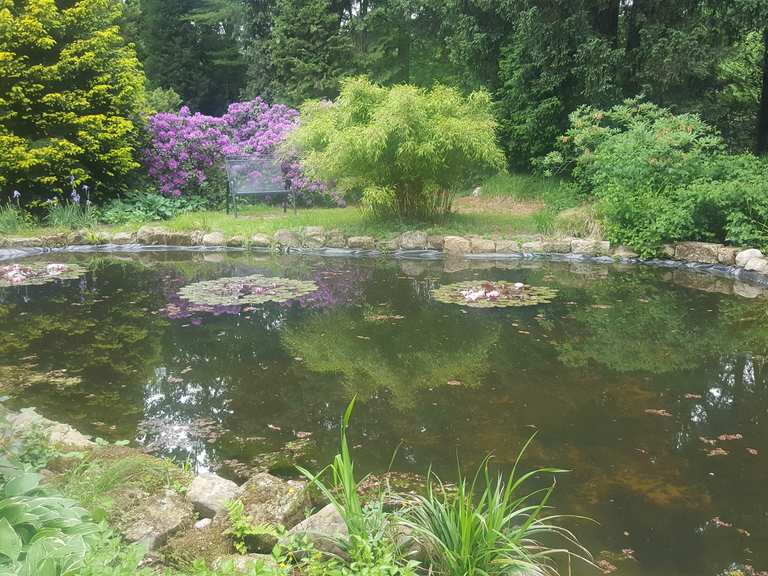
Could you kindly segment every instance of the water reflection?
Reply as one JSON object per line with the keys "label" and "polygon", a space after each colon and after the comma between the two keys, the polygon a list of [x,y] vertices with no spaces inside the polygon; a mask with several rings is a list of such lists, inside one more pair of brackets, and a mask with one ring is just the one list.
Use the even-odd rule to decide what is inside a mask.
{"label": "water reflection", "polygon": [[[354,441],[361,470],[384,471],[399,444],[394,467],[404,471],[423,471],[430,465],[447,477],[455,474],[457,459],[469,470],[491,451],[501,467],[512,463],[522,442],[538,430],[528,465],[554,464],[574,470],[564,480],[557,502],[569,511],[595,517],[602,525],[585,533],[596,551],[633,549],[638,562],[622,561],[621,571],[631,574],[714,574],[736,561],[767,567],[768,403],[766,300],[739,298],[734,283],[695,279],[686,273],[579,264],[396,262],[299,259],[234,255],[211,261],[200,255],[165,255],[127,259],[77,259],[91,270],[81,280],[46,286],[0,290],[0,379],[17,406],[35,404],[47,416],[68,421],[88,432],[112,439],[133,438],[148,448],[206,469],[236,462],[242,468],[278,467],[284,472],[294,460],[325,462],[336,448],[338,413],[355,393],[361,400],[355,419]],[[194,308],[175,295],[181,286],[206,279],[255,273],[313,279],[321,290],[291,303],[241,307]],[[428,295],[435,285],[472,278],[502,279],[558,288],[559,296],[551,305],[517,309],[477,310],[433,302]]]}

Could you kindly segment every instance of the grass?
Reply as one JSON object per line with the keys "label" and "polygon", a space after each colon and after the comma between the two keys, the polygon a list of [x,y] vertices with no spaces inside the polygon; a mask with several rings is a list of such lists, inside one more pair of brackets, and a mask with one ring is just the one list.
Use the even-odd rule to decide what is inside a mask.
{"label": "grass", "polygon": [[502,173],[488,179],[482,186],[482,195],[497,198],[501,197],[524,201],[529,200],[538,200],[545,201],[564,195],[566,187],[564,181],[560,178],[518,173]]}

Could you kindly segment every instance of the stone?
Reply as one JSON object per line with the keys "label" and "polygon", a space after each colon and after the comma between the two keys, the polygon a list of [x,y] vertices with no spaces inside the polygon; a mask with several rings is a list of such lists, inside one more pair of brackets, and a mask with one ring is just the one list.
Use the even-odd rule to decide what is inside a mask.
{"label": "stone", "polygon": [[471,252],[474,253],[489,253],[496,252],[496,245],[495,241],[483,238],[475,237],[470,238]]}
{"label": "stone", "polygon": [[52,234],[44,236],[40,238],[43,246],[52,247],[59,247],[66,246],[68,242],[68,238],[66,233],[59,233],[57,234]]}
{"label": "stone", "polygon": [[675,251],[676,249],[674,245],[670,244],[664,244],[661,248],[660,255],[666,258],[673,259],[675,258]]}
{"label": "stone", "polygon": [[501,253],[521,253],[521,246],[519,242],[512,240],[496,240],[496,252]]}
{"label": "stone", "polygon": [[131,244],[136,242],[136,238],[132,233],[126,232],[120,232],[113,235],[112,239],[112,243],[118,245],[124,245]]}
{"label": "stone", "polygon": [[213,563],[213,568],[221,573],[232,574],[231,569],[236,574],[251,574],[274,573],[270,571],[253,570],[259,567],[277,569],[278,563],[271,554],[252,554],[240,555],[234,554],[217,558]]}
{"label": "stone", "polygon": [[287,543],[296,538],[306,539],[313,544],[314,548],[322,552],[339,556],[343,556],[344,552],[338,545],[337,540],[347,538],[349,534],[345,521],[333,504],[328,504],[319,511],[305,519],[289,530],[285,536],[281,539],[281,543]]}
{"label": "stone", "polygon": [[143,245],[166,245],[166,236],[168,231],[160,227],[144,226],[138,230],[136,237],[137,243]]}
{"label": "stone", "polygon": [[205,234],[202,239],[202,244],[205,246],[224,246],[226,243],[226,239],[223,233],[218,231],[216,231]]}
{"label": "stone", "polygon": [[401,250],[422,250],[427,248],[428,239],[426,233],[422,231],[409,231],[401,234],[398,240],[398,245]]}
{"label": "stone", "polygon": [[674,258],[678,260],[714,264],[718,264],[718,252],[724,245],[719,244],[700,242],[677,242],[675,246]]}
{"label": "stone", "polygon": [[309,227],[305,227],[302,231],[303,238],[302,245],[308,248],[321,248],[325,245],[326,237],[325,228],[318,226],[311,226]]}
{"label": "stone", "polygon": [[12,248],[42,247],[43,243],[41,239],[37,237],[9,237],[5,239],[5,243],[7,247]]}
{"label": "stone", "polygon": [[634,251],[629,247],[624,245],[618,245],[613,251],[613,256],[617,258],[624,259],[631,259],[638,258],[639,254]]}
{"label": "stone", "polygon": [[761,257],[756,257],[749,260],[743,268],[748,271],[753,271],[757,272],[761,274],[768,274],[768,259]]}
{"label": "stone", "polygon": [[325,246],[329,248],[347,248],[347,241],[345,236],[343,232],[337,229],[332,229],[334,230],[329,231],[326,237]]}
{"label": "stone", "polygon": [[229,247],[241,247],[244,245],[245,241],[243,237],[239,235],[237,235],[227,239],[226,244]]}
{"label": "stone", "polygon": [[272,245],[272,241],[270,237],[264,234],[255,234],[251,237],[250,242],[253,247],[262,248],[268,248]]}
{"label": "stone", "polygon": [[183,527],[191,523],[193,516],[192,505],[180,495],[172,490],[166,490],[163,494],[150,498],[144,502],[135,510],[131,510],[131,515],[137,518],[121,531],[126,540],[132,543],[141,543],[149,550],[154,550],[164,545],[170,536],[178,531]]}
{"label": "stone", "polygon": [[747,283],[738,281],[734,283],[733,290],[736,295],[747,298],[753,299],[761,296],[764,292],[763,288]]}
{"label": "stone", "polygon": [[523,252],[530,253],[569,253],[571,250],[571,240],[538,240],[540,241],[527,242],[522,245]]}
{"label": "stone", "polygon": [[382,251],[387,252],[393,252],[399,249],[399,238],[394,239],[384,240],[380,240],[376,242],[376,248]]}
{"label": "stone", "polygon": [[611,253],[610,248],[610,242],[606,241],[583,239],[573,239],[571,242],[571,251],[574,253],[589,255],[593,256],[608,255]]}
{"label": "stone", "polygon": [[70,426],[50,420],[37,413],[34,408],[25,408],[16,413],[10,413],[6,414],[6,420],[10,426],[12,433],[22,436],[33,430],[40,430],[46,435],[52,444],[76,448],[91,448],[94,444],[89,438]]}
{"label": "stone", "polygon": [[[243,503],[245,513],[250,517],[253,524],[260,525],[282,526],[289,530],[304,519],[305,510],[312,506],[306,482],[291,480],[284,480],[267,473],[258,473],[251,477],[239,490],[239,500]],[[277,542],[277,538],[268,534],[260,534],[249,540],[249,546],[260,552],[269,552]]]}
{"label": "stone", "polygon": [[717,259],[718,258],[718,263],[730,266],[734,266],[736,262],[736,256],[741,250],[740,248],[731,246],[722,246],[718,251]]}
{"label": "stone", "polygon": [[165,244],[171,246],[191,246],[195,243],[193,239],[192,233],[186,232],[176,232],[168,231],[165,235]]}
{"label": "stone", "polygon": [[370,236],[355,236],[347,238],[347,244],[350,249],[363,250],[371,250],[375,248],[375,239]]}
{"label": "stone", "polygon": [[736,266],[743,267],[752,259],[755,258],[762,257],[763,255],[761,251],[753,248],[754,249],[748,249],[738,252],[735,258],[735,262]]}
{"label": "stone", "polygon": [[443,250],[444,242],[444,237],[441,235],[429,235],[427,238],[427,247],[432,250]]}
{"label": "stone", "polygon": [[237,498],[239,493],[239,489],[238,485],[230,480],[225,479],[215,474],[202,474],[195,477],[190,486],[187,492],[187,497],[193,505],[195,509],[201,516],[211,518],[220,512],[224,511],[226,503]]}
{"label": "stone", "polygon": [[212,519],[210,518],[203,518],[194,523],[193,528],[197,530],[202,530],[208,527],[212,524]]}
{"label": "stone", "polygon": [[462,254],[471,252],[471,241],[465,238],[458,236],[445,236],[444,241],[443,250],[449,254]]}
{"label": "stone", "polygon": [[282,229],[275,232],[273,239],[275,244],[284,250],[297,249],[301,247],[301,240],[298,234],[294,231]]}
{"label": "stone", "polygon": [[397,525],[393,527],[393,538],[395,543],[396,549],[402,553],[406,560],[411,560],[426,564],[428,558],[428,551],[424,544],[413,536],[413,529],[407,526],[401,525]]}

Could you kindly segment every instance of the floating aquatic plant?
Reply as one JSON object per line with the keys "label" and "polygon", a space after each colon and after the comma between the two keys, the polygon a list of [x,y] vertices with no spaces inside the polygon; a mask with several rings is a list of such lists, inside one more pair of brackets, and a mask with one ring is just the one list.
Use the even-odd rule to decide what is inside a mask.
{"label": "floating aquatic plant", "polygon": [[188,285],[179,290],[179,297],[199,305],[215,306],[220,305],[258,304],[268,302],[284,302],[316,291],[318,287],[314,282],[258,275],[222,278],[216,280],[204,281]]}
{"label": "floating aquatic plant", "polygon": [[41,285],[61,279],[74,279],[79,277],[85,273],[86,269],[81,266],[74,264],[52,263],[34,263],[30,264],[15,264],[0,266],[0,287],[34,285]]}
{"label": "floating aquatic plant", "polygon": [[546,287],[500,281],[467,281],[440,286],[432,292],[433,297],[438,301],[472,307],[482,308],[527,306],[548,303],[557,295],[557,290]]}

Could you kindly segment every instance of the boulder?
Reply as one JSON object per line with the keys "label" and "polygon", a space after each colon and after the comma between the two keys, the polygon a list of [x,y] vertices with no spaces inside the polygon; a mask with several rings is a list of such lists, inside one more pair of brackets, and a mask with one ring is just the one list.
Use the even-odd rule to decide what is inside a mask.
{"label": "boulder", "polygon": [[[290,529],[304,519],[305,510],[312,506],[306,482],[290,480],[284,480],[267,473],[258,473],[249,479],[239,490],[239,500],[243,503],[245,513],[250,517],[252,524],[261,525],[281,526]],[[260,534],[249,539],[249,548],[263,552],[269,552],[277,542],[277,538],[268,534]]]}
{"label": "boulder", "polygon": [[195,244],[192,233],[186,232],[175,232],[168,231],[165,235],[165,244],[172,246],[191,246]]}
{"label": "boulder", "polygon": [[736,266],[743,267],[752,259],[762,257],[763,255],[761,251],[753,248],[740,251],[736,254],[735,261]]}
{"label": "boulder", "polygon": [[422,231],[409,231],[401,234],[398,240],[398,245],[401,250],[422,250],[427,248],[428,241],[427,234]]}
{"label": "boulder", "polygon": [[46,435],[51,443],[57,445],[62,445],[74,448],[90,448],[95,444],[86,436],[68,425],[49,420],[36,412],[34,408],[25,408],[16,413],[8,413],[5,418],[13,434],[23,436],[35,430],[39,430]]}
{"label": "boulder", "polygon": [[382,251],[387,252],[392,252],[398,250],[399,246],[399,238],[387,240],[380,240],[376,242],[376,248]]}
{"label": "boulder", "polygon": [[462,254],[471,252],[471,241],[465,238],[458,236],[445,236],[444,241],[443,250],[449,254]]}
{"label": "boulder", "polygon": [[747,298],[753,299],[758,297],[762,295],[765,291],[763,288],[750,284],[743,282],[738,281],[734,283],[733,290],[736,295]]}
{"label": "boulder", "polygon": [[143,245],[166,245],[166,236],[168,231],[163,228],[150,226],[143,226],[138,231],[136,237],[137,243]]}
{"label": "boulder", "polygon": [[761,257],[756,257],[749,260],[743,268],[748,271],[753,271],[757,272],[761,274],[768,274],[768,259]]}
{"label": "boulder", "polygon": [[501,253],[517,253],[521,252],[521,247],[519,242],[512,240],[496,240],[496,252]]}
{"label": "boulder", "polygon": [[40,247],[43,245],[43,241],[37,237],[9,237],[5,239],[5,245],[10,248],[21,248]]}
{"label": "boulder", "polygon": [[112,240],[112,244],[122,245],[131,244],[136,242],[135,236],[131,233],[127,232],[120,232],[113,235]]}
{"label": "boulder", "polygon": [[306,227],[302,230],[303,241],[302,239],[302,246],[309,248],[321,248],[325,245],[326,237],[325,228],[318,226],[312,226]]}
{"label": "boulder", "polygon": [[434,250],[442,250],[444,245],[444,237],[441,235],[429,235],[427,238],[427,245],[429,249]]}
{"label": "boulder", "polygon": [[121,531],[126,540],[132,543],[138,542],[143,544],[149,550],[154,550],[165,544],[169,537],[183,527],[191,523],[194,517],[191,504],[180,495],[172,490],[167,490],[162,494],[151,498],[145,501],[135,510],[131,510],[131,515],[134,519]]}
{"label": "boulder", "polygon": [[274,243],[279,247],[284,250],[297,249],[301,247],[301,240],[298,234],[294,231],[284,229],[276,231],[273,237]]}
{"label": "boulder", "polygon": [[495,241],[483,238],[477,237],[473,237],[470,239],[471,251],[473,253],[489,253],[496,252],[496,245]]}
{"label": "boulder", "polygon": [[718,252],[724,245],[719,244],[700,242],[677,242],[675,246],[674,258],[678,260],[714,264],[718,264]]}
{"label": "boulder", "polygon": [[245,244],[245,240],[241,235],[236,235],[227,239],[226,244],[229,247],[241,247]]}
{"label": "boulder", "polygon": [[202,530],[210,526],[212,522],[212,518],[203,518],[194,523],[193,528],[197,530]]}
{"label": "boulder", "polygon": [[214,570],[223,574],[262,574],[272,574],[271,570],[268,571],[258,570],[258,566],[269,569],[278,569],[278,563],[271,554],[252,554],[240,555],[235,554],[217,558],[213,563]]}
{"label": "boulder", "polygon": [[193,505],[195,509],[201,516],[211,518],[220,512],[224,511],[226,503],[237,498],[239,491],[238,485],[231,481],[220,477],[215,474],[202,474],[194,478],[187,492],[187,497]]}
{"label": "boulder", "polygon": [[371,250],[375,248],[375,239],[370,236],[355,236],[347,238],[347,244],[350,249],[363,250]]}
{"label": "boulder", "polygon": [[617,258],[624,259],[632,259],[640,257],[636,252],[629,247],[624,245],[618,245],[613,251],[613,256]]}
{"label": "boulder", "polygon": [[676,250],[675,245],[669,244],[664,244],[660,250],[660,255],[666,258],[670,259],[674,259]]}
{"label": "boulder", "polygon": [[268,248],[271,246],[272,242],[271,238],[264,234],[255,234],[251,237],[250,242],[253,247],[262,248]]}
{"label": "boulder", "polygon": [[331,248],[345,248],[347,245],[347,241],[344,233],[337,229],[332,229],[334,230],[329,231],[326,237],[325,246]]}
{"label": "boulder", "polygon": [[40,237],[40,239],[43,246],[52,247],[59,247],[66,246],[68,242],[68,238],[66,233],[59,233],[57,234],[52,234]]}
{"label": "boulder", "polygon": [[281,543],[287,544],[294,538],[306,539],[313,544],[314,548],[322,552],[342,557],[344,553],[338,544],[338,540],[347,538],[349,534],[347,526],[343,518],[333,504],[328,504],[316,513],[310,516],[289,530],[281,539]]}
{"label": "boulder", "polygon": [[222,246],[226,245],[226,239],[223,233],[218,231],[214,231],[206,234],[202,238],[202,244],[205,246]]}
{"label": "boulder", "polygon": [[530,253],[569,253],[571,250],[571,240],[538,240],[540,241],[527,242],[522,245],[523,252]]}
{"label": "boulder", "polygon": [[738,247],[726,246],[722,246],[718,251],[717,259],[718,258],[718,263],[730,266],[734,266],[736,262],[736,255],[742,250]]}
{"label": "boulder", "polygon": [[571,251],[575,253],[595,256],[606,255],[610,255],[610,242],[606,241],[583,239],[573,239],[571,242]]}

